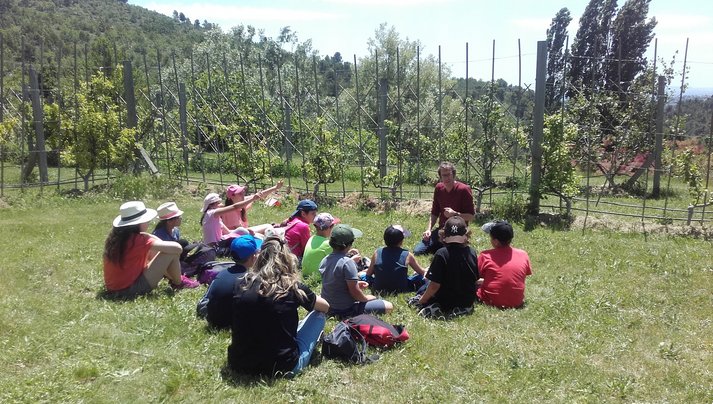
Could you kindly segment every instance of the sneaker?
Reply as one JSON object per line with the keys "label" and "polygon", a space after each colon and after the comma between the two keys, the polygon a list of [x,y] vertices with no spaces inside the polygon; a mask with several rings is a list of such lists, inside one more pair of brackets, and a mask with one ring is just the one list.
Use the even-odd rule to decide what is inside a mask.
{"label": "sneaker", "polygon": [[407,300],[407,305],[411,307],[414,307],[420,309],[422,308],[421,304],[419,302],[421,295],[418,294],[412,297]]}
{"label": "sneaker", "polygon": [[426,318],[445,318],[445,316],[439,305],[435,304],[432,304],[425,307],[418,312],[419,316]]}
{"label": "sneaker", "polygon": [[175,290],[195,288],[199,286],[201,284],[200,283],[189,278],[184,275],[181,275],[181,284],[177,285],[175,285],[171,283],[171,287]]}
{"label": "sneaker", "polygon": [[447,317],[450,319],[461,316],[470,314],[474,311],[472,306],[470,307],[457,307],[453,309],[449,312]]}

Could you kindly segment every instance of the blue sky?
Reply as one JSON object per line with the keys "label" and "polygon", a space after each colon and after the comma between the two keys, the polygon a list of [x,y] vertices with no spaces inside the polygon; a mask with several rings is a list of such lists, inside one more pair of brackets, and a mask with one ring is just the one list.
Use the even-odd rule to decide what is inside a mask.
{"label": "blue sky", "polygon": [[[495,76],[514,84],[518,82],[518,38],[521,44],[522,60],[522,80],[525,84],[534,82],[536,42],[544,39],[551,20],[560,8],[567,6],[573,17],[570,29],[572,39],[588,0],[506,0],[485,2],[477,0],[272,0],[268,1],[250,0],[237,1],[213,0],[209,2],[186,0],[128,0],[132,3],[170,16],[175,9],[192,19],[206,20],[218,24],[226,31],[239,24],[251,25],[264,31],[268,37],[276,37],[281,27],[290,26],[301,41],[312,39],[314,49],[324,56],[340,51],[346,61],[367,55],[367,42],[382,22],[395,27],[401,37],[421,41],[423,54],[437,55],[440,44],[442,61],[450,66],[455,76],[465,77],[465,42],[469,44],[469,73],[471,77],[490,79],[492,44],[495,39]],[[678,69],[681,70],[686,41],[689,37],[688,58],[690,87],[713,87],[713,0],[652,0],[648,17],[654,17],[659,21],[655,31],[658,41],[658,55],[669,61],[678,49]],[[649,59],[654,54],[651,45]]]}

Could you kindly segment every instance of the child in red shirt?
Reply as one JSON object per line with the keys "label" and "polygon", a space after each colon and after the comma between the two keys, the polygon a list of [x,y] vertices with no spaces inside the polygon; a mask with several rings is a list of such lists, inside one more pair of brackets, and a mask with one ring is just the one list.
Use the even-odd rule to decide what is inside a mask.
{"label": "child in red shirt", "polygon": [[481,229],[491,236],[491,245],[495,248],[483,251],[478,255],[478,267],[481,278],[478,282],[480,286],[477,291],[477,298],[485,304],[502,308],[518,308],[523,305],[525,294],[525,278],[532,274],[530,260],[526,251],[514,248],[510,244],[514,235],[512,226],[507,221],[499,221],[485,224]]}

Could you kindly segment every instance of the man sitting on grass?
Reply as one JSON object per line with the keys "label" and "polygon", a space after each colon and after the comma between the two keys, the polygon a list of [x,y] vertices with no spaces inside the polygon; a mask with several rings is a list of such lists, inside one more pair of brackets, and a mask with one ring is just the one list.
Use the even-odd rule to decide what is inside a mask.
{"label": "man sitting on grass", "polygon": [[248,269],[252,267],[256,260],[263,241],[251,235],[244,235],[234,239],[231,244],[230,249],[235,265],[218,273],[205,294],[197,304],[197,315],[206,319],[209,326],[219,329],[227,329],[231,326],[234,287],[237,280],[245,276]]}
{"label": "man sitting on grass", "polygon": [[518,308],[523,306],[525,294],[525,283],[526,277],[532,274],[530,260],[526,251],[511,247],[511,242],[514,236],[513,227],[506,221],[497,221],[484,224],[482,230],[490,236],[493,249],[482,251],[478,258],[478,266],[481,278],[479,282],[480,286],[477,292],[478,299],[485,304],[502,308]]}
{"label": "man sitting on grass", "polygon": [[469,245],[467,224],[461,216],[453,216],[447,220],[439,236],[445,245],[436,251],[426,276],[429,281],[424,292],[409,300],[410,305],[420,308],[419,315],[428,318],[450,318],[471,313],[476,296],[477,281],[479,276],[476,252]]}

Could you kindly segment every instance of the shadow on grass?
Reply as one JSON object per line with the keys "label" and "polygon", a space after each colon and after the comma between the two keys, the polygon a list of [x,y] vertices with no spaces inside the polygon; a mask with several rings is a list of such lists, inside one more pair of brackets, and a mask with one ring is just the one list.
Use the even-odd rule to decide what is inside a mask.
{"label": "shadow on grass", "polygon": [[291,375],[279,374],[272,377],[262,375],[264,376],[242,374],[234,371],[225,363],[220,372],[222,380],[233,387],[248,387],[267,386],[272,387],[279,379],[288,379],[292,377]]}
{"label": "shadow on grass", "polygon": [[106,288],[101,288],[96,294],[96,300],[103,300],[115,302],[125,302],[134,301],[140,298],[151,300],[157,299],[162,295],[174,296],[177,292],[169,287],[163,288],[159,287],[145,294],[133,294],[129,295],[123,294],[119,294],[115,292],[106,290]]}

